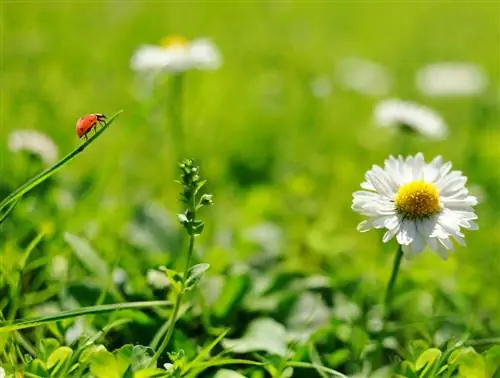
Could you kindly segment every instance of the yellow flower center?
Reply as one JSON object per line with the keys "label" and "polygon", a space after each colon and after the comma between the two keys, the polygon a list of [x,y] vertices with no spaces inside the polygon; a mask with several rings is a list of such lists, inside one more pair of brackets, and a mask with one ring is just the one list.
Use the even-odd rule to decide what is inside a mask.
{"label": "yellow flower center", "polygon": [[162,47],[169,48],[175,47],[180,48],[185,48],[189,45],[189,41],[186,37],[179,35],[171,35],[163,38],[160,43]]}
{"label": "yellow flower center", "polygon": [[396,195],[395,202],[396,210],[406,218],[415,219],[420,219],[425,218],[437,213],[441,210],[439,199],[439,194],[438,190],[434,184],[428,183],[421,180],[408,183],[400,187]]}

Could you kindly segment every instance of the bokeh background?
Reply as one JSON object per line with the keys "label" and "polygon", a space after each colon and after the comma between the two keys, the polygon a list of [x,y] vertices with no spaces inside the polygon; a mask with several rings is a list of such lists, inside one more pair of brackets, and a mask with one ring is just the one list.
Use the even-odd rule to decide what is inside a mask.
{"label": "bokeh background", "polygon": [[[500,229],[499,6],[493,2],[403,2],[387,1],[365,2],[237,2],[59,1],[3,1],[1,5],[0,194],[1,199],[43,167],[33,157],[8,151],[8,134],[17,129],[37,129],[54,139],[61,157],[80,143],[74,131],[76,119],[86,113],[125,111],[97,142],[43,186],[25,197],[8,221],[0,227],[0,261],[7,272],[30,241],[41,231],[45,235],[32,258],[40,262],[36,275],[23,289],[27,300],[19,315],[32,315],[35,307],[49,302],[61,307],[94,304],[105,282],[80,262],[64,238],[66,231],[86,239],[110,268],[126,271],[128,290],[107,300],[162,298],[146,281],[147,270],[166,263],[174,267],[183,243],[175,215],[179,210],[176,160],[168,114],[169,75],[148,88],[130,66],[131,56],[141,43],[157,44],[165,35],[178,34],[191,38],[208,37],[220,48],[224,64],[214,72],[186,72],[183,110],[187,135],[187,155],[197,158],[216,205],[202,214],[208,231],[199,239],[196,260],[211,263],[206,287],[218,287],[211,309],[219,325],[231,325],[238,337],[251,319],[264,314],[285,322],[293,302],[313,287],[292,285],[295,278],[320,277],[330,307],[346,296],[364,312],[380,300],[389,276],[396,243],[381,244],[382,232],[358,233],[355,226],[363,219],[350,209],[352,192],[358,189],[365,171],[391,154],[423,152],[428,160],[439,154],[469,177],[469,185],[482,200],[477,208],[480,230],[466,235],[467,248],[459,247],[446,262],[428,250],[413,261],[405,261],[397,284],[395,301],[404,333],[447,337],[469,332],[476,337],[497,336],[500,331],[500,282]],[[372,117],[376,103],[391,96],[418,102],[439,112],[449,126],[449,136],[440,142],[378,128]],[[415,84],[416,73],[422,65],[443,61],[464,61],[479,65],[489,81],[481,94],[463,97],[433,98],[421,94]],[[348,57],[361,57],[385,66],[392,78],[388,92],[369,96],[346,87],[337,67]],[[54,257],[67,262],[64,278],[53,276]],[[144,337],[130,331],[116,335],[115,344]],[[198,328],[180,322],[187,335]],[[423,327],[403,326],[426,321]],[[238,293],[226,293],[229,285]]]}

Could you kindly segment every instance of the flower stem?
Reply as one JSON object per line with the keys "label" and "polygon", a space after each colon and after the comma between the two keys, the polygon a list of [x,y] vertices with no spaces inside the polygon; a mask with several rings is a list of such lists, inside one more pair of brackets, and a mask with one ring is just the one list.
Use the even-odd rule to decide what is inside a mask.
{"label": "flower stem", "polygon": [[168,345],[173,334],[173,333],[184,293],[186,280],[188,271],[189,270],[191,257],[194,249],[194,244],[195,236],[190,234],[190,238],[186,263],[183,274],[181,282],[180,290],[177,294],[175,304],[169,319],[169,325],[165,336],[160,346],[155,353],[150,361],[149,366],[153,366],[157,361],[164,351]]}
{"label": "flower stem", "polygon": [[184,132],[184,128],[182,114],[183,78],[183,73],[177,73],[172,76],[171,87],[170,110],[172,133],[174,140],[174,149],[176,153],[176,160],[179,160],[181,156],[183,156],[185,147]]}
{"label": "flower stem", "polygon": [[384,304],[386,308],[388,308],[390,304],[392,296],[392,291],[398,275],[403,255],[402,245],[399,245],[394,259],[392,271],[390,279],[387,286],[385,295]]}

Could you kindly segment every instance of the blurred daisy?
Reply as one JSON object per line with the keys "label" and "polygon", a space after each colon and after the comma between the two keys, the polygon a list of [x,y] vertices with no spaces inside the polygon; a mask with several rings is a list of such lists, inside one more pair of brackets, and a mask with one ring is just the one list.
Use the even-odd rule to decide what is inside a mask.
{"label": "blurred daisy", "polygon": [[379,102],[376,106],[374,112],[374,119],[381,127],[398,127],[407,130],[413,131],[433,139],[443,139],[447,134],[447,127],[443,119],[437,113],[426,107],[414,103],[396,99],[390,99]]}
{"label": "blurred daisy", "polygon": [[389,92],[392,85],[392,81],[389,73],[382,65],[365,59],[352,57],[341,60],[337,67],[337,76],[340,83],[347,88],[361,94],[371,96],[380,96],[385,95]]}
{"label": "blurred daisy", "polygon": [[147,280],[148,284],[156,289],[160,290],[170,286],[170,282],[168,278],[165,273],[158,271],[159,270],[150,269],[147,273]]}
{"label": "blurred daisy", "polygon": [[6,376],[5,370],[1,367],[0,368],[0,378],[5,378]]}
{"label": "blurred daisy", "polygon": [[168,36],[163,39],[160,45],[144,45],[139,47],[135,52],[131,61],[131,66],[133,70],[142,72],[145,71],[164,71],[178,73],[192,69],[209,70],[217,69],[221,64],[221,58],[220,53],[216,46],[208,39],[197,39],[191,41],[181,36]]}
{"label": "blurred daisy", "polygon": [[45,165],[51,165],[56,162],[58,155],[58,149],[54,142],[46,135],[40,132],[33,130],[14,130],[9,134],[8,141],[8,148],[13,152],[25,151],[34,155],[40,159]]}
{"label": "blurred daisy", "polygon": [[385,162],[384,168],[375,165],[365,175],[366,181],[361,184],[363,190],[354,192],[352,209],[371,218],[358,224],[358,231],[364,232],[374,228],[384,228],[388,230],[383,237],[384,244],[396,236],[397,241],[402,247],[405,256],[414,256],[420,253],[427,245],[444,259],[448,257],[448,251],[453,249],[451,238],[460,244],[465,245],[461,228],[475,230],[479,227],[474,222],[477,218],[473,208],[477,204],[477,200],[465,187],[467,179],[460,171],[453,171],[451,162],[444,163],[440,156],[426,164],[422,152],[414,156],[410,156],[405,159],[401,156],[397,158],[390,156]]}
{"label": "blurred daisy", "polygon": [[470,63],[462,62],[444,62],[427,65],[419,70],[416,77],[416,84],[418,89],[425,95],[434,97],[443,96],[470,96],[480,94],[484,89],[487,83],[486,75],[478,66]]}

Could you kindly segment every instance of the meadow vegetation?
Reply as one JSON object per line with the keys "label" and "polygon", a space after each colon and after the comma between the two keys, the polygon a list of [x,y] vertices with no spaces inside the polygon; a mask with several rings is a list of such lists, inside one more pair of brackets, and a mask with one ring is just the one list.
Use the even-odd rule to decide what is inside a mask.
{"label": "meadow vegetation", "polygon": [[[500,214],[499,7],[493,2],[330,2],[274,1],[265,2],[19,1],[2,0],[0,36],[0,377],[90,377],[101,378],[196,377],[237,378],[333,377],[500,378]],[[456,253],[413,252],[398,248],[403,237],[383,243],[384,230],[359,233],[356,226],[367,218],[353,211],[353,196],[374,164],[381,166],[389,156],[417,156],[420,151],[428,164],[438,155],[467,177],[466,192],[479,200],[460,227],[475,229],[470,213],[477,215],[478,231],[464,233],[465,247],[455,243]],[[182,48],[197,38],[207,38],[220,55],[209,55],[205,45],[196,47],[212,60],[211,64],[160,70],[143,69],[130,62],[142,45],[176,44]],[[462,62],[478,69],[470,77],[455,69],[441,96],[436,95],[443,72],[419,75],[424,66],[441,62]],[[105,113],[109,119],[85,140],[74,135],[77,118],[90,113]],[[376,112],[387,99],[402,99],[393,112]],[[399,210],[408,208],[409,196],[395,200]],[[36,130],[51,139],[18,133],[22,130]],[[408,102],[433,113],[408,110]],[[432,202],[422,215],[439,210]],[[409,118],[390,123],[400,112]]]}

